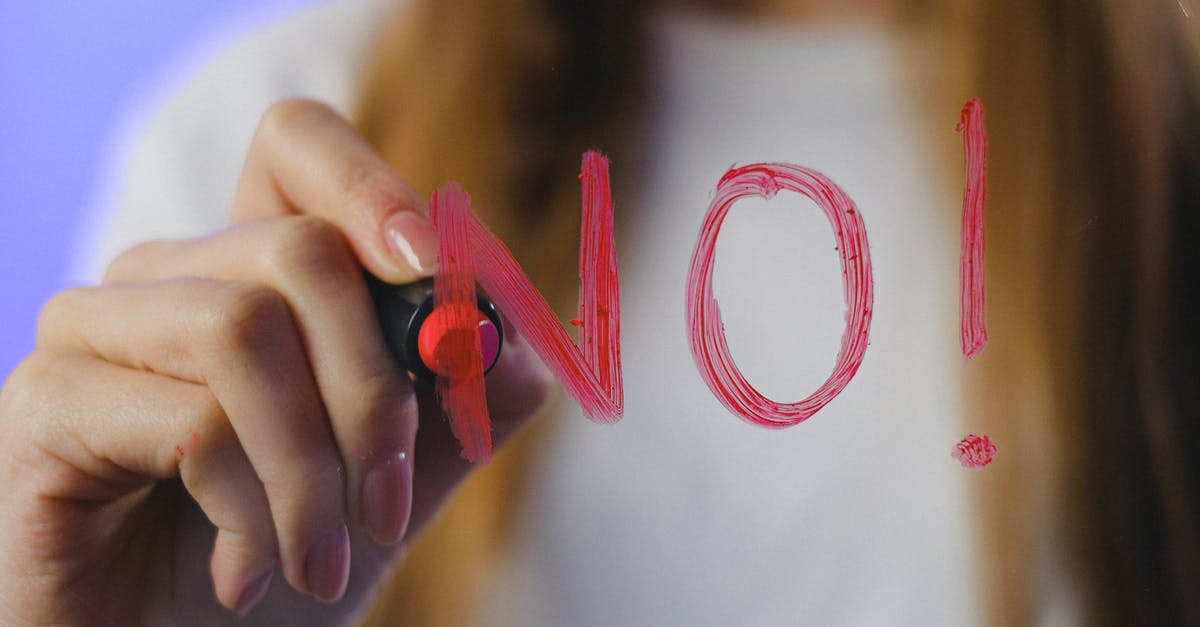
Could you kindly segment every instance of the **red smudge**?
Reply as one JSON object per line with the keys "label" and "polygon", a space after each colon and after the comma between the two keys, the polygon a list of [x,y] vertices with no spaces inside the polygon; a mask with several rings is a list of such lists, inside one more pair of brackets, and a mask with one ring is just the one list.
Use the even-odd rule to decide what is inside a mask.
{"label": "red smudge", "polygon": [[198,432],[193,431],[190,435],[187,442],[175,446],[175,451],[181,459],[190,453],[194,453],[198,448],[202,439]]}
{"label": "red smudge", "polygon": [[576,327],[582,327],[584,323],[581,319],[577,318],[573,318],[568,322],[572,325]]}
{"label": "red smudge", "polygon": [[972,98],[963,108],[956,130],[963,133],[966,176],[964,191],[961,234],[962,240],[960,267],[961,289],[961,339],[963,355],[969,360],[983,350],[988,339],[985,323],[984,282],[984,220],[983,213],[986,191],[986,173],[987,139],[982,105],[977,98]]}
{"label": "red smudge", "polygon": [[620,320],[618,275],[613,235],[613,211],[607,158],[593,150],[583,155],[580,177],[582,188],[582,216],[580,258],[580,293],[578,346],[571,341],[565,328],[543,297],[532,285],[506,246],[473,216],[468,216],[467,229],[480,283],[506,317],[547,365],[589,418],[597,422],[610,423],[619,419],[623,411],[623,389],[619,335]]}
{"label": "red smudge", "polygon": [[439,237],[438,268],[435,276],[434,297],[435,310],[442,312],[441,324],[447,329],[437,347],[437,363],[444,365],[437,379],[437,391],[453,432],[463,446],[463,456],[471,462],[487,462],[492,454],[491,427],[483,378],[484,371],[476,301],[475,265],[469,248],[468,223],[470,212],[470,197],[457,183],[449,183],[434,193],[431,201],[430,216]]}
{"label": "red smudge", "polygon": [[[791,164],[772,163],[750,165],[729,170],[721,179],[705,218],[691,262],[687,288],[687,320],[691,351],[702,377],[719,400],[734,413],[754,424],[775,429],[800,423],[813,415],[841,392],[857,372],[866,350],[873,305],[873,283],[865,225],[852,200],[833,182],[818,172]],[[809,197],[824,211],[834,230],[841,259],[847,323],[833,372],[819,388],[804,400],[794,403],[778,403],[767,398],[754,388],[738,369],[729,351],[717,302],[713,294],[712,285],[716,241],[723,221],[733,204],[745,197],[756,196],[771,199],[781,188]]]}
{"label": "red smudge", "polygon": [[989,435],[970,434],[957,444],[951,454],[956,459],[966,468],[983,468],[992,462],[997,449]]}

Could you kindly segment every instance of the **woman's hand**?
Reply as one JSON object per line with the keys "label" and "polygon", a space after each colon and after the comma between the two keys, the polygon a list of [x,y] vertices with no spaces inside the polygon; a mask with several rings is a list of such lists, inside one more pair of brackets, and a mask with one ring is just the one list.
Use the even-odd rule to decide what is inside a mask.
{"label": "woman's hand", "polygon": [[[100,287],[71,290],[56,296],[42,312],[35,351],[15,369],[0,394],[0,623],[204,624],[231,621],[247,611],[273,624],[328,624],[353,619],[385,576],[403,546],[468,470],[428,388],[417,390],[387,351],[361,269],[400,284],[433,274],[437,239],[415,194],[340,117],[318,103],[294,100],[271,108],[256,134],[233,202],[231,227],[203,239],[145,243],[117,258]],[[536,411],[548,394],[550,378],[511,328],[500,361],[487,380],[498,441]]]}

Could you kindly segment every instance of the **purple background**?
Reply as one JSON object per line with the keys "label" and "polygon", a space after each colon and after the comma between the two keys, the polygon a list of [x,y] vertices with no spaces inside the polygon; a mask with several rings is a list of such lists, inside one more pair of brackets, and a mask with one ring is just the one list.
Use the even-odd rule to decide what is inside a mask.
{"label": "purple background", "polygon": [[32,349],[37,312],[52,294],[68,286],[74,249],[84,228],[106,165],[104,161],[119,140],[119,130],[134,104],[179,72],[187,70],[226,40],[316,0],[170,0],[112,0],[72,3],[51,0],[43,2],[0,2],[0,206],[4,224],[0,238],[0,379]]}

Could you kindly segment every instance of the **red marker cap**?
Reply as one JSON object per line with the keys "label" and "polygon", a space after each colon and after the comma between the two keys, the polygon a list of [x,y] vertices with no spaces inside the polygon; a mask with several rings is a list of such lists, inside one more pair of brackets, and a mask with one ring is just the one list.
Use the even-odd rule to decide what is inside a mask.
{"label": "red marker cap", "polygon": [[[453,377],[465,375],[471,369],[473,360],[477,354],[482,358],[482,370],[489,370],[498,358],[500,347],[500,334],[495,324],[476,307],[463,304],[447,305],[433,308],[418,332],[417,345],[419,356],[426,366],[437,375]],[[474,329],[478,329],[481,351],[476,353],[474,343]]]}

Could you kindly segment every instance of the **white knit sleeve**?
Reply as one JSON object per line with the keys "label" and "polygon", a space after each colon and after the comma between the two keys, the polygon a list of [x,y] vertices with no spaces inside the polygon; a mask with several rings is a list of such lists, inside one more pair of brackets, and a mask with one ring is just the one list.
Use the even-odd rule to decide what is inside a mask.
{"label": "white knit sleeve", "polygon": [[321,100],[348,115],[363,59],[385,12],[395,7],[385,0],[345,0],[303,10],[239,40],[201,65],[199,70],[163,98],[149,98],[133,108],[150,113],[133,124],[132,140],[111,151],[119,165],[96,204],[95,225],[85,233],[74,262],[75,279],[94,282],[113,257],[136,243],[151,239],[191,237],[218,230],[224,223],[249,143],[261,116],[272,103],[286,98],[305,97]]}

